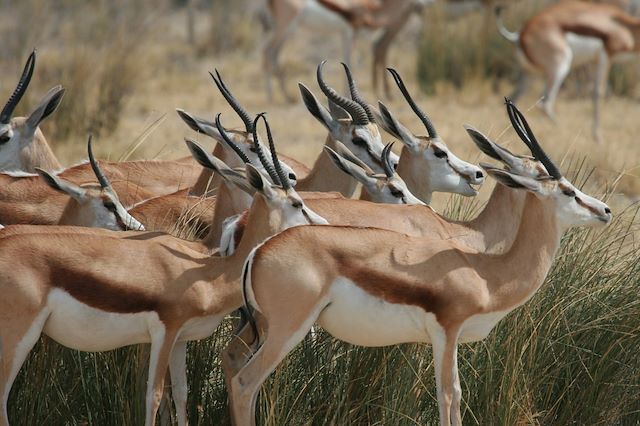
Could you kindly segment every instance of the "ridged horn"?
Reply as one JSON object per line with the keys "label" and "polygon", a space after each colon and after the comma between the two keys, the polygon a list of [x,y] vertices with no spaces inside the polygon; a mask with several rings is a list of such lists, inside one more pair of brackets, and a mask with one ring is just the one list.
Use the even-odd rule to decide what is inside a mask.
{"label": "ridged horn", "polygon": [[370,107],[365,100],[361,96],[351,72],[347,64],[341,61],[342,66],[344,67],[348,82],[349,89],[351,96],[352,100],[358,103],[365,111],[370,122],[375,122],[375,119]]}
{"label": "ridged horn", "polygon": [[241,119],[245,125],[246,132],[251,134],[253,130],[253,123],[249,114],[240,104],[237,100],[231,93],[222,79],[217,69],[215,69],[215,75],[209,71],[209,73],[219,90],[223,96],[238,115]]}
{"label": "ridged horn", "polygon": [[23,96],[29,84],[34,71],[36,55],[36,50],[34,49],[28,58],[19,81],[15,89],[0,114],[0,123],[4,124],[8,124],[15,109],[15,108]]}
{"label": "ridged horn", "polygon": [[221,124],[220,119],[221,113],[217,113],[215,120],[215,124],[217,129],[221,135],[223,139],[229,146],[242,160],[246,165],[247,163],[251,164],[251,162],[247,155],[242,151],[238,145],[233,142],[226,132],[225,128]]}
{"label": "ridged horn", "polygon": [[[540,161],[545,167],[550,176],[556,179],[560,179],[562,175],[558,167],[553,162],[540,145],[537,140],[524,116],[515,105],[515,104],[507,98],[506,102],[508,113],[514,127],[523,140],[529,147],[534,157]],[[518,130],[517,126],[521,126],[520,132],[521,131],[525,132],[524,137]]]}
{"label": "ridged horn", "polygon": [[[258,114],[257,119],[262,118],[265,124],[267,135],[269,147],[275,169],[284,190],[288,190],[292,188],[291,183],[287,175],[283,170],[280,162],[278,158],[277,153],[272,135],[269,124],[265,117],[265,112]],[[256,122],[256,128],[257,126],[257,120]]]}
{"label": "ridged horn", "polygon": [[91,167],[100,185],[103,189],[111,186],[109,181],[100,168],[94,156],[92,148],[92,135],[90,134],[88,138],[87,146],[89,159]]}
{"label": "ridged horn", "polygon": [[391,142],[384,147],[382,153],[381,160],[383,167],[385,175],[389,178],[394,177],[395,171],[393,165],[391,164],[389,156],[390,156],[392,146],[393,146],[394,142]]}
{"label": "ridged horn", "polygon": [[386,68],[391,74],[404,97],[414,112],[419,118],[422,122],[425,127],[430,138],[435,138],[438,136],[435,128],[433,124],[426,114],[420,109],[412,98],[402,80],[399,74],[395,69],[391,68]]}
{"label": "ridged horn", "polygon": [[265,169],[269,175],[275,185],[282,185],[277,174],[274,169],[272,165],[266,157],[258,140],[257,127],[257,122],[264,113],[261,113],[257,115],[252,124],[253,128],[253,140],[255,149],[258,156]]}
{"label": "ridged horn", "polygon": [[353,125],[364,125],[369,124],[369,119],[366,112],[362,106],[356,102],[340,95],[333,89],[327,85],[322,76],[322,69],[326,62],[326,59],[317,66],[317,81],[323,93],[332,101],[344,109],[351,115]]}

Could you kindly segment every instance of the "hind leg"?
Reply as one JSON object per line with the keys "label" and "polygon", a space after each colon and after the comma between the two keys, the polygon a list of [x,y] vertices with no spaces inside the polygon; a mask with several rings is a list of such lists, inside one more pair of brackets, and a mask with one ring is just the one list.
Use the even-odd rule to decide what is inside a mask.
{"label": "hind leg", "polygon": [[288,314],[272,315],[268,322],[267,334],[263,344],[253,356],[230,381],[229,393],[230,397],[232,418],[235,425],[255,425],[255,406],[258,393],[263,382],[294,347],[302,341],[326,305],[325,302],[302,312],[307,314],[293,318]]}
{"label": "hind leg", "polygon": [[541,106],[543,111],[551,120],[555,121],[554,105],[560,88],[570,70],[572,61],[572,53],[569,47],[567,46],[562,53],[558,55],[549,65],[545,70],[546,80],[546,85]]}
{"label": "hind leg", "polygon": [[187,345],[187,341],[175,342],[171,356],[169,366],[172,390],[172,395],[174,400],[176,411],[177,422],[179,426],[186,426],[188,422],[186,409],[188,386],[187,387],[186,367]]}
{"label": "hind leg", "polygon": [[0,425],[5,426],[9,426],[7,406],[10,391],[13,383],[21,367],[28,355],[40,336],[49,313],[48,311],[43,311],[32,317],[30,322],[24,320],[12,327],[3,327],[4,329],[0,331],[0,394],[2,397],[2,410],[0,413]]}
{"label": "hind leg", "polygon": [[603,50],[599,53],[598,57],[593,97],[593,111],[592,134],[595,140],[599,143],[602,141],[602,137],[600,129],[600,103],[606,89],[610,65],[609,58],[606,52]]}

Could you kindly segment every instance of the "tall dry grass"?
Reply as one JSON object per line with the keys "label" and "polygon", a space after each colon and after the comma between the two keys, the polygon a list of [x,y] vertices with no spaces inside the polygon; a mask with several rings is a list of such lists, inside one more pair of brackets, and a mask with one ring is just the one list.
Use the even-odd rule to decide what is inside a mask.
{"label": "tall dry grass", "polygon": [[[505,318],[483,342],[461,345],[459,364],[464,395],[463,412],[465,424],[634,424],[640,420],[640,362],[636,352],[640,344],[640,302],[637,296],[640,283],[640,264],[638,260],[638,205],[618,213],[609,228],[593,230],[575,229],[566,233],[547,281],[531,301]],[[302,342],[268,380],[259,398],[259,424],[437,424],[437,406],[430,349],[427,345],[403,345],[385,348],[361,348],[338,342],[323,332]],[[95,355],[68,350],[47,339],[41,339],[24,366],[10,396],[10,419],[19,424],[138,424],[142,423],[147,351],[143,345]],[[189,391],[188,412],[192,424],[224,424],[229,422],[226,393],[218,354],[228,340],[231,326],[225,323],[212,338],[189,345],[188,366]],[[590,175],[580,160],[567,163],[568,177],[579,186],[587,185]],[[472,201],[461,198],[448,209],[452,217],[467,217]]]}

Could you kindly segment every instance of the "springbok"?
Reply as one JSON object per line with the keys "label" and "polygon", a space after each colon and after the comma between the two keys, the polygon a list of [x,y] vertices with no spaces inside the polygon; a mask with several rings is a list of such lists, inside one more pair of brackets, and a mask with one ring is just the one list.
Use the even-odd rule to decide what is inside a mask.
{"label": "springbok", "polygon": [[[233,95],[216,69],[215,74],[209,73],[213,80],[222,95],[242,121],[245,127],[245,131],[227,129],[227,139],[232,140],[233,144],[241,149],[244,156],[248,157],[254,164],[259,164],[255,149],[255,145],[253,139],[253,122],[250,115]],[[237,152],[226,141],[219,129],[222,127],[217,117],[215,124],[205,119],[196,116],[181,109],[177,109],[178,114],[187,125],[193,130],[211,137],[217,142],[213,155],[231,167],[245,167],[236,156]],[[191,191],[192,195],[213,195],[221,183],[220,179],[212,174],[211,170],[205,169],[201,173]],[[293,159],[280,154],[284,161],[292,164],[294,169],[287,164],[281,165],[295,184],[299,176],[306,175],[310,169]]]}
{"label": "springbok", "polygon": [[340,142],[336,142],[337,152],[325,145],[324,151],[330,156],[336,167],[362,184],[362,188],[360,199],[377,203],[393,204],[424,205],[425,203],[418,199],[410,192],[405,183],[392,166],[389,157],[393,142],[386,145],[382,154],[382,159],[384,174],[376,173],[358,158],[354,155]]}
{"label": "springbok", "polygon": [[523,217],[513,245],[504,255],[490,255],[477,252],[452,240],[427,240],[379,229],[343,227],[297,227],[272,237],[252,251],[243,269],[243,285],[245,304],[255,310],[255,318],[249,315],[254,333],[253,354],[237,373],[228,379],[232,417],[237,425],[255,424],[255,402],[261,384],[285,357],[304,337],[316,322],[337,339],[363,346],[385,346],[408,342],[432,343],[441,425],[461,425],[461,391],[457,363],[457,343],[483,340],[499,320],[533,296],[545,280],[564,231],[571,227],[607,225],[613,217],[606,204],[581,192],[566,179],[543,151],[520,112],[513,110],[526,130],[527,142],[550,174],[548,178],[537,180],[489,166],[486,171],[501,184],[527,192]]}
{"label": "springbok", "polygon": [[523,68],[517,85],[511,96],[515,102],[526,90],[531,72],[541,73],[545,79],[545,88],[541,105],[542,110],[550,119],[555,119],[554,106],[558,92],[571,67],[593,62],[597,63],[593,97],[593,111],[592,134],[597,141],[601,141],[600,122],[600,99],[604,93],[611,61],[640,51],[640,20],[624,12],[620,7],[608,4],[597,4],[580,1],[564,1],[547,7],[529,19],[518,33],[508,31],[504,26],[501,19],[502,6],[495,9],[498,31],[508,40],[517,44],[516,56]]}
{"label": "springbok", "polygon": [[[356,32],[362,29],[381,29],[382,33],[373,44],[373,55],[372,78],[374,89],[378,89],[378,75],[386,66],[387,55],[390,45],[413,13],[420,11],[424,5],[433,0],[391,0],[375,1],[365,0],[349,6],[330,0],[272,0],[267,3],[274,27],[263,48],[263,64],[265,73],[267,93],[269,100],[273,99],[272,79],[275,74],[278,79],[282,95],[289,101],[293,101],[286,91],[285,76],[278,62],[280,51],[297,26],[302,24],[312,28],[316,28],[324,34],[329,34],[328,26],[335,29],[342,35],[343,61],[347,64],[351,64],[351,52]],[[388,84],[384,81],[385,93],[389,93]]]}
{"label": "springbok", "polygon": [[52,170],[59,170],[63,168],[52,151],[39,127],[40,123],[55,111],[64,95],[64,90],[61,85],[51,89],[27,117],[12,117],[16,107],[22,98],[27,89],[33,74],[36,58],[35,49],[29,56],[25,65],[20,79],[11,96],[0,113],[0,171],[21,171],[34,173],[36,167]]}
{"label": "springbok", "polygon": [[[0,238],[0,263],[6,272],[0,279],[0,288],[3,294],[0,304],[0,391],[3,405],[0,414],[0,424],[8,425],[7,401],[11,386],[23,362],[40,335],[44,333],[65,346],[86,351],[105,351],[132,344],[151,343],[151,350],[146,400],[145,425],[152,425],[162,395],[165,372],[169,365],[179,425],[186,425],[186,341],[203,339],[212,334],[226,314],[241,306],[240,275],[244,260],[252,248],[269,236],[288,227],[304,224],[326,224],[325,220],[307,208],[302,200],[296,193],[278,161],[274,158],[275,170],[283,186],[274,185],[250,164],[246,166],[247,180],[257,193],[249,215],[247,234],[234,254],[228,257],[210,256],[193,244],[165,234],[113,232],[91,229],[81,232],[62,230],[29,232],[29,228],[48,228],[22,226],[19,234],[6,227],[7,236]],[[23,253],[17,263],[15,253]]]}
{"label": "springbok", "polygon": [[418,198],[429,205],[433,192],[452,192],[467,196],[476,196],[478,191],[472,185],[481,185],[484,181],[484,174],[480,168],[460,159],[449,150],[446,144],[438,134],[435,127],[429,118],[416,103],[411,96],[398,72],[391,68],[387,68],[408,104],[424,125],[427,132],[427,136],[416,136],[395,119],[384,104],[379,102],[379,112],[371,108],[376,122],[386,131],[401,141],[404,145],[402,150],[397,168],[398,174],[403,178],[411,192]]}
{"label": "springbok", "polygon": [[53,189],[71,196],[58,221],[58,225],[71,225],[91,227],[98,227],[117,231],[129,229],[138,230],[145,230],[144,226],[127,211],[120,201],[110,182],[100,168],[94,157],[92,147],[92,137],[89,136],[87,146],[89,161],[99,185],[92,184],[78,185],[60,178],[44,170],[36,168],[37,174]]}

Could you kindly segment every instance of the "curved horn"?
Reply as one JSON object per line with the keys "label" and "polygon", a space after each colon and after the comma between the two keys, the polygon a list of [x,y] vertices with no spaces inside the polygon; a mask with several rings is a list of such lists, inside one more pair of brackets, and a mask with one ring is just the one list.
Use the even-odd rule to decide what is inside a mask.
{"label": "curved horn", "polygon": [[381,159],[385,175],[389,178],[393,177],[395,173],[393,166],[390,161],[389,157],[391,152],[391,149],[394,143],[394,142],[387,144],[383,149]]}
{"label": "curved horn", "polygon": [[282,169],[281,163],[278,158],[269,124],[265,117],[265,112],[258,114],[255,125],[257,128],[257,119],[262,118],[265,124],[269,146],[276,172],[279,178],[281,183],[284,190],[288,190],[292,188],[291,182],[290,182],[286,173]]}
{"label": "curved horn", "polygon": [[351,115],[353,124],[358,125],[365,125],[369,123],[369,119],[366,112],[362,106],[353,100],[349,99],[340,95],[333,89],[327,85],[322,76],[322,69],[326,62],[326,59],[317,66],[317,80],[320,87],[325,96],[344,109]]}
{"label": "curved horn", "polygon": [[535,158],[539,160],[546,168],[550,176],[556,179],[560,179],[563,176],[558,168],[549,157],[538,142],[523,114],[518,109],[510,100],[507,100],[507,108],[511,119],[511,114],[513,114],[516,120],[518,125],[521,125],[526,133],[526,140],[525,140]]}
{"label": "curved horn", "polygon": [[251,164],[251,162],[247,155],[233,142],[226,132],[225,128],[221,124],[220,119],[221,113],[217,113],[215,120],[215,124],[217,129],[220,133],[223,139],[231,148],[243,161],[246,165],[247,163]]}
{"label": "curved horn", "polygon": [[266,157],[258,140],[257,127],[257,122],[262,114],[258,114],[252,124],[253,130],[253,140],[255,149],[258,156],[265,169],[269,175],[275,185],[282,185],[273,167],[269,161]]}
{"label": "curved horn", "polygon": [[87,146],[89,159],[92,169],[97,178],[100,185],[103,189],[111,186],[109,181],[103,173],[94,157],[92,147],[92,135],[90,134],[88,138]]}
{"label": "curved horn", "polygon": [[386,68],[391,74],[404,97],[414,112],[420,119],[424,125],[427,131],[429,137],[434,138],[438,136],[435,128],[431,121],[428,117],[417,105],[410,95],[399,74],[395,69],[391,68]]}
{"label": "curved horn", "polygon": [[23,96],[30,82],[35,66],[36,52],[35,48],[28,58],[19,81],[15,89],[0,114],[0,123],[4,124],[8,124],[15,109],[15,108]]}
{"label": "curved horn", "polygon": [[231,93],[222,79],[217,69],[215,71],[216,75],[210,72],[209,73],[219,90],[223,96],[245,124],[245,128],[248,133],[252,133],[253,129],[253,123],[249,114],[240,104]]}
{"label": "curved horn", "polygon": [[[513,103],[509,98],[505,97],[505,104],[507,107],[507,113],[513,128],[521,139],[529,149],[532,152],[531,144],[530,140],[518,117],[517,117],[513,108],[516,106]],[[511,104],[514,107],[510,107]]]}
{"label": "curved horn", "polygon": [[370,122],[375,122],[375,119],[370,107],[366,102],[361,96],[351,72],[347,64],[343,62],[341,62],[345,70],[348,82],[350,94],[352,99],[360,105],[364,110]]}

